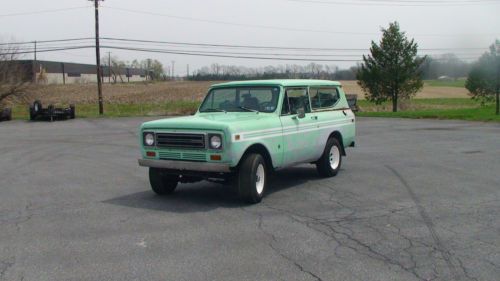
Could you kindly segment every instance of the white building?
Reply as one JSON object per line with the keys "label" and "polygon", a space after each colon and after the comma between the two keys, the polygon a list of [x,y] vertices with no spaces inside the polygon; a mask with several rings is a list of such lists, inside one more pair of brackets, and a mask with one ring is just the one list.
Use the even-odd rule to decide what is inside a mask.
{"label": "white building", "polygon": [[[63,62],[45,61],[22,60],[20,61],[27,73],[27,77],[34,81],[33,77],[36,73],[36,83],[56,84],[89,83],[97,83],[97,70],[95,65]],[[147,70],[134,68],[120,68],[118,69],[111,67],[111,69],[107,66],[102,66],[101,71],[102,81],[105,83],[120,83],[137,82],[149,80]]]}

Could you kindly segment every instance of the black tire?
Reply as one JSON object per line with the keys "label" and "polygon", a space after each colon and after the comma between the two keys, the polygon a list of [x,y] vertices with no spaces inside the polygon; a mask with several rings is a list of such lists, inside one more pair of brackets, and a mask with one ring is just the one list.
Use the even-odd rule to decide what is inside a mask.
{"label": "black tire", "polygon": [[50,104],[47,109],[50,120],[50,122],[53,122],[54,120],[54,106],[51,104]]}
{"label": "black tire", "polygon": [[154,168],[149,168],[149,178],[152,189],[156,194],[161,195],[165,195],[172,194],[176,188],[179,181],[179,176],[165,173],[162,169]]}
{"label": "black tire", "polygon": [[75,109],[75,105],[70,105],[70,114],[69,118],[71,119],[75,119],[75,112],[76,114]]}
{"label": "black tire", "polygon": [[35,115],[41,112],[42,108],[42,104],[40,100],[35,100],[33,104],[33,111],[35,114]]}
{"label": "black tire", "polygon": [[12,117],[12,113],[10,108],[6,108],[2,110],[0,114],[0,121],[11,121]]}
{"label": "black tire", "polygon": [[36,113],[34,111],[34,105],[30,105],[29,108],[29,116],[31,121],[35,120],[36,116]]}
{"label": "black tire", "polygon": [[342,148],[339,142],[336,138],[330,138],[327,142],[322,156],[316,163],[317,170],[320,175],[324,177],[331,177],[336,176],[341,167],[342,159]]}
{"label": "black tire", "polygon": [[[238,190],[240,198],[244,201],[252,204],[259,203],[262,199],[266,191],[266,185],[268,177],[267,167],[264,158],[260,154],[252,153],[249,154],[243,159],[238,171]],[[259,172],[260,176],[257,175]]]}
{"label": "black tire", "polygon": [[6,116],[6,120],[9,121],[13,120],[12,119],[12,112],[11,108],[6,108],[8,109],[5,109]]}

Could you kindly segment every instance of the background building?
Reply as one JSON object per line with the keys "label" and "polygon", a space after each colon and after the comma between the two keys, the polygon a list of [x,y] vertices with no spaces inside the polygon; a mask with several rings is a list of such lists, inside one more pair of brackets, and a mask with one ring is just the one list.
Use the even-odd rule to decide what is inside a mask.
{"label": "background building", "polygon": [[[23,67],[26,79],[39,83],[53,84],[92,83],[97,83],[96,66],[91,64],[83,64],[63,62],[48,61],[20,60],[19,62]],[[147,81],[149,78],[148,71],[143,69],[131,68],[119,68],[104,66],[102,66],[102,81],[105,83],[123,83]],[[34,75],[36,75],[36,80],[34,79]]]}

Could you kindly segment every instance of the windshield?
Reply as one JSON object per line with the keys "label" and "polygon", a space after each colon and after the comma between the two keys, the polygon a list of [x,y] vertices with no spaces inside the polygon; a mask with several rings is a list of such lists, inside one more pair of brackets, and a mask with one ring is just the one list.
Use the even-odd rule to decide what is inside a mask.
{"label": "windshield", "polygon": [[244,112],[246,111],[271,113],[275,111],[278,103],[280,89],[277,87],[235,87],[233,88],[224,88],[212,89],[208,94],[200,108],[200,112]]}

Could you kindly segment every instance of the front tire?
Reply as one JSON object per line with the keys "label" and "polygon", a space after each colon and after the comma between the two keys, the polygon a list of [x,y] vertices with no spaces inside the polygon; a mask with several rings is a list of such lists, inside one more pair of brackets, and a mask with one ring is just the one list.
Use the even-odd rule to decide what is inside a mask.
{"label": "front tire", "polygon": [[179,181],[179,176],[165,173],[162,169],[154,168],[149,168],[149,178],[152,189],[156,194],[161,195],[165,195],[172,194],[175,190]]}
{"label": "front tire", "polygon": [[342,150],[341,146],[339,142],[336,138],[330,138],[327,142],[323,154],[316,164],[317,170],[320,175],[324,177],[331,177],[336,176],[341,167],[342,160],[342,156],[341,152]]}
{"label": "front tire", "polygon": [[240,166],[238,173],[238,188],[239,194],[242,200],[246,202],[254,204],[259,203],[262,199],[266,190],[267,176],[267,167],[264,158],[259,154],[252,153],[247,155],[243,160]]}

